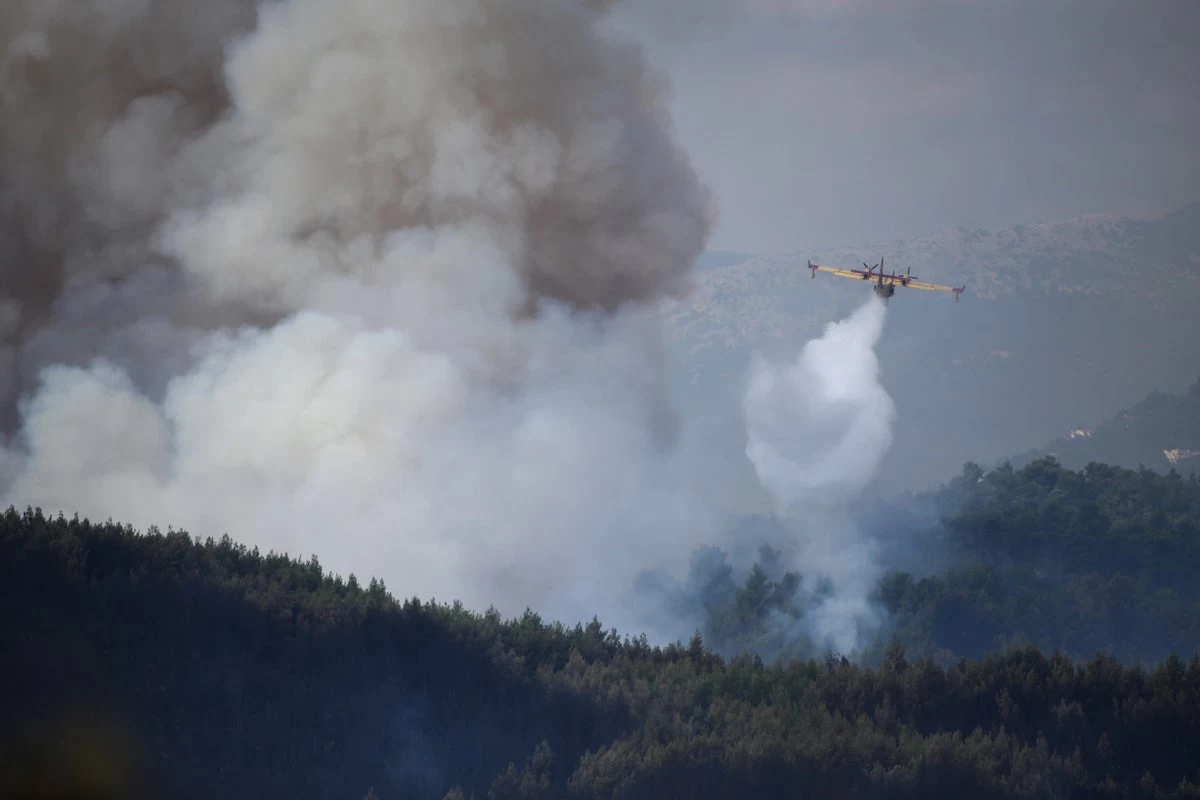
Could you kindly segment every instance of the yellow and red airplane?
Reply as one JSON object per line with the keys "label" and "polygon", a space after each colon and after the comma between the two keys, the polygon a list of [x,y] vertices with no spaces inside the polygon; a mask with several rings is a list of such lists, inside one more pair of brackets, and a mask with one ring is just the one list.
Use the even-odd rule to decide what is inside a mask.
{"label": "yellow and red airplane", "polygon": [[880,263],[872,267],[863,262],[864,270],[854,269],[850,270],[814,264],[809,260],[810,278],[814,278],[818,270],[843,277],[868,281],[875,280],[874,292],[886,302],[894,293],[895,285],[932,291],[953,291],[955,303],[966,288],[965,284],[961,287],[948,286],[922,281],[911,275],[911,268],[904,274],[886,274],[883,269],[884,260],[881,256]]}

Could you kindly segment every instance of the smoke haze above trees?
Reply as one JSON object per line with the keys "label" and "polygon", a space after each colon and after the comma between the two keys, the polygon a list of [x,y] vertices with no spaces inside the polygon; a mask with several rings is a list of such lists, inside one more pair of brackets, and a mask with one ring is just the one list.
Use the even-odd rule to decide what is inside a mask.
{"label": "smoke haze above trees", "polygon": [[4,6],[3,221],[16,234],[3,255],[4,331],[0,400],[11,436],[0,463],[5,498],[150,523],[170,517],[197,529],[232,530],[282,550],[315,551],[336,520],[355,519],[362,534],[333,553],[343,567],[381,561],[425,594],[454,592],[480,602],[551,603],[566,614],[578,600],[562,593],[596,591],[573,564],[612,564],[610,536],[637,536],[673,513],[664,454],[673,426],[662,387],[658,333],[648,303],[682,289],[686,271],[705,245],[713,204],[668,129],[660,82],[637,49],[603,36],[601,7],[587,2],[340,4],[317,2],[196,4],[163,0],[143,5],[9,3]]}
{"label": "smoke haze above trees", "polygon": [[[382,576],[411,592],[583,620],[599,612],[631,628],[645,616],[623,590],[647,566],[683,572],[692,550],[727,535],[725,509],[706,499],[680,449],[657,303],[682,294],[715,220],[715,205],[674,136],[663,78],[642,50],[606,29],[604,4],[542,0],[483,5],[467,0],[248,3],[44,4],[24,0],[5,6],[0,215],[16,236],[5,240],[0,388],[0,497],[6,502],[239,535],[261,546],[296,553],[322,552],[341,573],[380,564]],[[808,431],[836,439],[881,395],[871,351],[883,322],[875,303],[854,358],[865,366]],[[829,357],[803,383],[782,383],[749,421],[778,440],[808,394],[837,379]],[[870,478],[870,464],[830,465],[828,479],[851,490]],[[861,611],[868,582],[851,577],[870,555],[853,553],[855,568],[836,569]],[[817,464],[855,447],[805,452],[785,457]],[[875,450],[886,447],[886,431],[867,429]],[[353,531],[328,549],[330,531]],[[838,556],[817,553],[827,569]]]}

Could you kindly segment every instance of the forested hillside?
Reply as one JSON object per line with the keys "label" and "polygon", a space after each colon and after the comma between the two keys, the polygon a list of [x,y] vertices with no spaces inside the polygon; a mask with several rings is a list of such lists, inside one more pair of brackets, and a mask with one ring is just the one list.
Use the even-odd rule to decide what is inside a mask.
{"label": "forested hillside", "polygon": [[[875,506],[858,520],[878,537],[888,569],[873,597],[886,620],[873,645],[861,657],[877,665],[891,636],[897,635],[912,655],[930,656],[946,667],[963,658],[978,658],[999,647],[1029,643],[1079,659],[1102,651],[1126,662],[1156,663],[1174,652],[1188,656],[1200,649],[1200,480],[1171,471],[1131,470],[1094,463],[1077,472],[1066,468],[1051,457],[1044,457],[1018,470],[1007,464],[989,472],[972,463],[938,491]],[[697,600],[705,609],[704,635],[717,651],[730,656],[746,650],[768,657],[805,658],[822,654],[800,631],[809,602],[822,591],[818,580],[781,569],[768,522],[759,561],[740,582],[721,554],[708,552],[695,559],[689,584],[704,587]]]}
{"label": "forested hillside", "polygon": [[948,657],[974,656],[1005,643],[1031,642],[1081,659],[1101,650],[1127,661],[1158,662],[1172,653],[1200,653],[1200,490],[1200,479],[1171,470],[1164,475],[1145,468],[1134,470],[1093,463],[1075,472],[1046,456],[1017,471],[1007,464],[989,472],[968,464],[959,477],[931,497],[944,516],[926,545],[942,555],[945,571],[940,575],[889,574],[882,583],[879,594],[908,647]]}
{"label": "forested hillside", "polygon": [[[315,557],[304,562],[220,541],[8,510],[0,519],[0,693],[5,722],[1,786],[28,797],[37,781],[88,782],[102,796],[252,797],[375,797],[622,798],[790,796],[798,791],[826,797],[1200,797],[1200,659],[1197,655],[1197,479],[1093,466],[1078,474],[1045,460],[1019,471],[968,468],[936,498],[948,510],[942,575],[889,574],[879,589],[900,640],[855,664],[839,657],[765,661],[713,654],[702,637],[662,648],[593,623],[568,629],[528,613],[519,619],[394,597],[380,583],[326,574]],[[974,661],[956,659],[1021,635],[1044,648],[1066,644],[1067,655],[1014,646]],[[1160,654],[1168,644],[1178,649],[1151,668],[1123,664],[1114,655]],[[758,608],[744,602],[742,618],[725,621],[727,635],[755,622]]]}

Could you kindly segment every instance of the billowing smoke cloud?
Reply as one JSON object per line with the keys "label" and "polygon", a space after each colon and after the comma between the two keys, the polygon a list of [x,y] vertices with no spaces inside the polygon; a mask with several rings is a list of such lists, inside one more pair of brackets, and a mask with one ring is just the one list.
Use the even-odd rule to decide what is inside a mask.
{"label": "billowing smoke cloud", "polygon": [[880,574],[873,541],[861,533],[850,518],[848,503],[869,486],[891,442],[895,405],[880,382],[878,361],[874,349],[883,331],[887,306],[874,296],[846,320],[830,323],[821,337],[807,343],[793,364],[775,365],[759,359],[751,367],[744,403],[748,439],[747,452],[763,485],[771,492],[780,521],[794,534],[798,547],[794,562],[805,574],[822,576],[830,590],[807,614],[816,642],[847,654],[859,644],[859,632],[878,622],[868,597]]}
{"label": "billowing smoke cloud", "polygon": [[[0,502],[219,534],[298,555],[317,553],[334,570],[381,576],[397,592],[579,619],[599,613],[614,625],[642,628],[654,609],[627,607],[625,588],[644,566],[682,571],[695,550],[716,540],[717,513],[691,489],[687,461],[675,448],[655,302],[685,288],[686,270],[705,244],[713,219],[710,200],[672,136],[660,79],[604,28],[606,3],[564,0],[347,0],[287,0],[256,6],[247,0],[72,3],[20,0],[0,8],[0,223]],[[891,401],[879,385],[874,352],[885,314],[874,300],[805,348],[793,365],[754,364],[745,400],[750,458],[790,541],[782,558],[812,578],[801,590],[772,558],[771,592],[803,599],[807,632],[845,652],[856,644],[855,625],[870,621],[866,595],[877,574],[870,545],[847,520],[844,505],[868,483],[890,441]],[[701,549],[702,583],[732,592],[728,570]],[[783,602],[769,613],[773,641],[794,637]],[[680,636],[683,613],[669,609],[656,633]]]}
{"label": "billowing smoke cloud", "polygon": [[661,82],[636,50],[603,29],[605,3],[565,0],[369,0],[276,2],[159,0],[10,0],[0,12],[0,423],[0,502],[219,534],[298,555],[317,552],[332,569],[381,575],[395,591],[517,611],[527,604],[569,619],[606,611],[619,624],[614,587],[637,566],[684,557],[707,523],[670,457],[672,427],[653,303],[685,287],[686,270],[704,246],[714,218],[709,197],[672,137]]}

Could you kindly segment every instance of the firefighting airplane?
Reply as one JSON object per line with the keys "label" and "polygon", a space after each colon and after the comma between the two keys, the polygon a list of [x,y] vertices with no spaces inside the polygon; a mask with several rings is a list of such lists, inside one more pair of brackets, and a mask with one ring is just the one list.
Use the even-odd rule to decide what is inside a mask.
{"label": "firefighting airplane", "polygon": [[911,268],[904,274],[886,274],[883,269],[884,260],[881,256],[880,262],[873,267],[863,263],[865,270],[854,269],[849,270],[814,264],[809,260],[810,278],[815,278],[817,270],[827,272],[843,277],[868,281],[875,279],[874,292],[886,302],[894,293],[896,284],[906,287],[935,291],[948,291],[954,293],[954,301],[958,302],[960,294],[966,290],[965,284],[961,287],[946,286],[918,280],[911,275]]}

